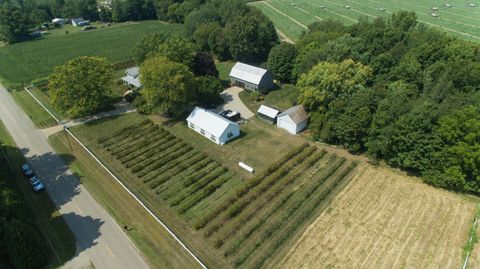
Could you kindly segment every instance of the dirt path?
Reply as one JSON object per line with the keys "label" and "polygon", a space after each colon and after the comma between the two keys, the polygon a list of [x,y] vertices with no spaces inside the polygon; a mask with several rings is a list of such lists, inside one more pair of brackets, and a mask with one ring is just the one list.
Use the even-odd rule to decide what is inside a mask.
{"label": "dirt path", "polygon": [[385,169],[362,165],[351,183],[335,197],[328,209],[324,212],[308,227],[279,264],[286,268],[439,268],[458,268],[462,262],[462,249],[466,241],[476,205],[459,195],[428,186],[413,179],[395,174]]}

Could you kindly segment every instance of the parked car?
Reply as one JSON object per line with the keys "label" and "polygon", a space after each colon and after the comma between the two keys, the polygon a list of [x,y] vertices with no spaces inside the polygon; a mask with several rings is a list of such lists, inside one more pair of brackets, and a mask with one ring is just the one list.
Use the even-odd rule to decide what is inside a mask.
{"label": "parked car", "polygon": [[35,175],[33,171],[28,164],[23,164],[21,168],[23,173],[24,173],[24,175],[30,178],[34,176]]}
{"label": "parked car", "polygon": [[241,112],[229,110],[224,110],[226,111],[222,111],[219,115],[229,120],[234,122],[240,119],[241,114],[239,113]]}
{"label": "parked car", "polygon": [[45,187],[43,183],[38,176],[34,176],[30,178],[30,182],[32,187],[35,192],[39,192],[45,189]]}

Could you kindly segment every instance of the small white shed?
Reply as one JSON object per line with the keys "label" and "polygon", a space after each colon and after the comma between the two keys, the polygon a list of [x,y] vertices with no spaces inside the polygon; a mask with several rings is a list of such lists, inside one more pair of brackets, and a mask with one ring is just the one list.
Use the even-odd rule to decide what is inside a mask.
{"label": "small white shed", "polygon": [[139,77],[139,68],[138,66],[134,66],[136,67],[129,68],[125,70],[125,72],[126,76],[122,77],[122,81],[123,81],[125,85],[128,85],[134,88],[141,88],[142,85],[141,84]]}
{"label": "small white shed", "polygon": [[281,113],[277,116],[277,127],[287,130],[290,134],[296,134],[306,128],[308,121],[308,116],[304,109],[300,104],[296,106],[292,107],[285,111]]}
{"label": "small white shed", "polygon": [[273,108],[269,107],[265,105],[261,105],[257,112],[257,116],[271,123],[276,123],[276,120],[277,116],[280,112],[277,110]]}
{"label": "small white shed", "polygon": [[55,25],[60,25],[58,26],[63,25],[65,24],[65,19],[61,18],[55,18],[53,19],[52,20],[52,24]]}
{"label": "small white shed", "polygon": [[239,125],[226,119],[215,113],[200,107],[196,107],[190,114],[187,119],[187,122],[189,127],[210,140],[220,145],[222,145],[226,143],[230,140],[240,135],[240,129]]}

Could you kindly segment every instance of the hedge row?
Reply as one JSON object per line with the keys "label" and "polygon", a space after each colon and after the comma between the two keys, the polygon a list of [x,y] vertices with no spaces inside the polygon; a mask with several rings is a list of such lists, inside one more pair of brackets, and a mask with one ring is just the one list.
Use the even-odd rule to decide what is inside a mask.
{"label": "hedge row", "polygon": [[166,155],[165,154],[163,158],[158,159],[158,160],[137,172],[136,175],[141,178],[145,177],[148,174],[152,172],[156,173],[156,170],[162,167],[169,162],[178,158],[187,152],[192,150],[192,148],[184,143],[180,143],[182,146],[176,150]]}
{"label": "hedge row", "polygon": [[119,159],[123,158],[127,156],[152,144],[166,136],[167,134],[163,132],[155,132],[150,134],[149,134],[142,138],[143,139],[139,139],[134,143],[130,144],[130,146],[129,146],[120,152],[114,155]]}
{"label": "hedge row", "polygon": [[[272,245],[268,247],[266,252],[254,263],[254,268],[260,268],[264,265],[265,261],[273,255],[279,247],[291,237],[303,224],[306,220],[310,219],[316,208],[335,188],[339,183],[358,165],[353,161],[346,169],[340,172],[337,176],[337,180],[325,191],[322,194],[314,196],[312,201],[304,207],[298,207],[292,212],[296,212],[298,216],[294,218],[293,222],[286,226],[282,226],[282,231],[281,231],[272,235],[277,236],[276,240],[272,240]],[[296,209],[300,209],[298,214]]]}
{"label": "hedge row", "polygon": [[147,155],[151,153],[154,154],[159,151],[161,150],[162,146],[172,140],[172,136],[171,136],[167,133],[163,133],[164,135],[163,137],[159,137],[156,141],[152,141],[149,145],[137,150],[126,156],[124,156],[118,159],[122,162],[122,164],[132,163],[130,162],[133,161],[138,162],[139,160],[143,161],[142,157],[143,155]]}
{"label": "hedge row", "polygon": [[222,212],[227,209],[228,206],[236,201],[238,197],[243,195],[262,182],[262,180],[274,171],[278,169],[287,162],[299,154],[306,148],[309,146],[308,143],[305,143],[300,146],[292,150],[288,153],[282,158],[270,166],[267,170],[256,177],[250,180],[246,183],[238,190],[237,189],[236,195],[229,197],[219,206],[205,215],[196,222],[193,226],[194,229],[198,230],[205,227],[208,223],[214,219]]}
{"label": "hedge row", "polygon": [[134,145],[149,138],[149,137],[157,135],[159,129],[154,127],[149,127],[129,136],[126,138],[108,147],[106,147],[106,150],[110,152],[114,155],[116,155],[124,150],[129,148]]}
{"label": "hedge row", "polygon": [[127,136],[131,133],[135,131],[137,129],[145,125],[153,125],[152,121],[147,120],[143,120],[139,122],[119,130],[113,133],[108,136],[102,137],[97,140],[97,142],[103,146],[108,146],[109,141],[115,140],[116,141],[118,140],[118,136],[122,138]]}
{"label": "hedge row", "polygon": [[294,159],[287,163],[280,169],[276,171],[271,175],[267,177],[250,192],[245,193],[245,195],[235,197],[235,202],[225,207],[225,214],[223,219],[219,220],[213,224],[205,231],[204,236],[209,237],[214,233],[218,231],[218,229],[225,225],[226,222],[239,214],[243,209],[254,201],[260,196],[273,186],[279,182],[282,178],[292,171],[295,165],[307,158],[309,154],[313,153],[316,149],[312,147],[307,147],[304,151],[297,155]]}
{"label": "hedge row", "polygon": [[167,137],[159,141],[162,143],[157,146],[157,147],[145,152],[141,155],[135,158],[125,162],[124,165],[128,168],[129,168],[147,161],[153,161],[152,157],[156,155],[159,157],[158,152],[162,152],[165,153],[169,149],[180,143],[180,140],[176,139],[172,139],[172,137],[168,136]]}
{"label": "hedge row", "polygon": [[[178,155],[177,154],[177,158],[173,157],[167,162],[162,166],[157,168],[154,172],[149,174],[142,179],[144,183],[151,182],[153,180],[162,175],[162,171],[166,171],[177,165],[182,162],[188,162],[190,159],[195,157],[196,153],[195,151],[191,150],[186,151],[183,148],[178,150],[184,152],[184,154]],[[150,184],[150,189],[154,189],[158,186],[152,186],[151,183]]]}
{"label": "hedge row", "polygon": [[[299,210],[302,210],[304,204],[308,202],[309,198],[320,189],[327,179],[331,177],[346,161],[343,157],[340,161],[333,165],[320,179],[309,186],[304,188],[296,195],[291,203],[289,203],[285,211],[275,219],[270,219],[270,224],[263,227],[263,232],[257,238],[256,242],[251,242],[252,247],[245,252],[242,256],[235,260],[234,265],[238,267],[244,263],[250,256],[254,252],[262,245],[262,249],[265,249],[264,244],[270,237],[276,233],[279,233],[278,230],[285,226],[286,222],[291,219],[295,219],[295,222],[301,224],[306,219],[302,219],[300,223],[295,217],[291,217]],[[315,196],[316,197],[320,196],[324,198],[336,185],[326,186],[326,190]],[[311,209],[312,212],[318,205],[318,203],[313,203],[314,208]],[[338,182],[345,176],[336,177]]]}
{"label": "hedge row", "polygon": [[[137,173],[142,170],[154,165],[157,161],[161,161],[162,159],[169,158],[170,155],[176,153],[174,152],[178,150],[185,147],[185,143],[179,142],[168,148],[164,151],[160,153],[157,152],[152,156],[150,158],[140,162],[139,162],[130,168],[133,173]],[[151,169],[147,171],[149,172],[153,169]]]}
{"label": "hedge row", "polygon": [[225,233],[218,236],[214,242],[214,246],[218,248],[222,246],[224,242],[234,235],[257,214],[268,205],[275,207],[275,198],[279,197],[283,193],[298,179],[300,178],[305,171],[309,169],[321,159],[327,152],[323,150],[321,151],[316,151],[311,155],[299,166],[294,168],[294,171],[287,175],[272,188],[268,190],[265,194],[261,196],[261,201],[254,202],[242,212],[242,217],[234,221],[233,226],[228,227]]}

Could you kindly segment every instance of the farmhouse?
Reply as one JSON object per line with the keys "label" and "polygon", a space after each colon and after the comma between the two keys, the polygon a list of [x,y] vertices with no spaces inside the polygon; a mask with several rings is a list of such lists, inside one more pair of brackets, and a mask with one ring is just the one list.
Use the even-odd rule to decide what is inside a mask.
{"label": "farmhouse", "polygon": [[124,84],[132,87],[137,89],[142,87],[140,80],[139,79],[139,67],[137,66],[135,67],[129,68],[125,70],[125,72],[126,76],[122,77],[122,82],[123,80]]}
{"label": "farmhouse", "polygon": [[275,124],[276,122],[277,115],[280,113],[279,111],[273,108],[263,105],[261,105],[257,112],[257,116],[269,122],[270,123]]}
{"label": "farmhouse", "polygon": [[273,87],[273,76],[271,72],[265,69],[249,65],[239,62],[237,62],[233,67],[229,75],[231,80],[231,84],[249,90],[253,90],[261,92],[265,92]]}
{"label": "farmhouse", "polygon": [[89,24],[89,21],[87,20],[82,19],[84,18],[74,18],[76,19],[71,19],[71,24],[76,27],[78,27],[85,26]]}
{"label": "farmhouse", "polygon": [[277,127],[282,128],[286,130],[292,134],[296,134],[303,130],[306,126],[308,121],[308,116],[304,109],[302,105],[298,105],[288,109],[277,116]]}
{"label": "farmhouse", "polygon": [[222,117],[215,113],[199,107],[196,107],[190,114],[187,119],[188,124],[189,128],[190,128],[201,134],[217,144],[222,145],[234,138],[240,135],[240,129],[239,125],[228,120]]}

